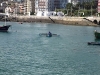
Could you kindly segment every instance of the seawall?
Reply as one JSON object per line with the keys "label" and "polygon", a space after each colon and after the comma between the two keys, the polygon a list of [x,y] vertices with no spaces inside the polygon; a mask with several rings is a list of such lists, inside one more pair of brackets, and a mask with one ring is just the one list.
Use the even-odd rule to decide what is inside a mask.
{"label": "seawall", "polygon": [[54,23],[59,24],[70,25],[74,25],[78,26],[76,25],[85,26],[98,26],[98,25],[92,22],[87,20],[82,17],[64,17],[54,16],[46,17],[42,16],[44,17],[36,16],[19,16],[13,17],[15,16],[10,16],[8,19],[8,21],[12,21],[21,22],[35,22],[48,23]]}

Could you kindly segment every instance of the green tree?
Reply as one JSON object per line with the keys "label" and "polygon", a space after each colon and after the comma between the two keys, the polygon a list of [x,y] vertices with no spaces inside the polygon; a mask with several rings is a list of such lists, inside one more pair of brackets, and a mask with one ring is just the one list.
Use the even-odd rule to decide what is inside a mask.
{"label": "green tree", "polygon": [[[84,0],[83,1],[81,4],[80,2],[75,5],[71,4],[73,3],[69,3],[66,5],[66,9],[69,15],[74,15],[78,15],[79,12],[84,12],[84,16],[88,16],[95,15],[97,12],[97,4],[96,0],[86,0],[88,1]],[[72,11],[72,14],[71,13]]]}
{"label": "green tree", "polygon": [[66,6],[67,9],[71,9],[72,3],[68,3]]}

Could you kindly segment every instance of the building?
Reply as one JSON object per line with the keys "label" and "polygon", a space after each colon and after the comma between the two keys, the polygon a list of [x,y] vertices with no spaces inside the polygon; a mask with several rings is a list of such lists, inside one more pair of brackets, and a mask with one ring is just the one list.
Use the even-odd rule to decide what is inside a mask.
{"label": "building", "polygon": [[35,12],[35,0],[31,0],[32,10],[32,14],[36,13]]}
{"label": "building", "polygon": [[55,11],[55,9],[58,9],[65,8],[67,3],[67,0],[35,0],[35,12],[42,11]]}
{"label": "building", "polygon": [[66,8],[66,6],[68,2],[67,0],[60,0],[60,8],[63,9],[61,8]]}
{"label": "building", "polygon": [[100,0],[98,0],[98,13],[100,13]]}
{"label": "building", "polygon": [[20,3],[18,4],[19,8],[18,6],[19,9],[19,13],[21,14],[24,14],[24,3]]}
{"label": "building", "polygon": [[66,7],[67,1],[68,0],[35,0],[35,13],[39,14],[37,15],[42,15],[43,16],[47,14],[51,15],[52,13],[53,15],[53,11],[55,14],[55,10],[58,9],[62,9]]}
{"label": "building", "polygon": [[81,1],[79,0],[68,0],[67,4],[68,3],[73,3],[71,4],[75,5],[79,2]]}
{"label": "building", "polygon": [[47,0],[35,0],[35,12],[37,13],[39,11],[47,11],[48,9],[48,4]]}
{"label": "building", "polygon": [[59,0],[35,0],[35,12],[37,15],[44,16],[45,13],[45,15],[49,13],[48,12],[54,11],[55,9],[59,8],[59,4],[60,4]]}
{"label": "building", "polygon": [[0,12],[5,13],[5,9],[7,6],[8,2],[6,1],[4,1],[0,3]]}
{"label": "building", "polygon": [[53,3],[54,6],[53,11],[56,9],[61,9],[59,8],[63,5],[60,5],[60,0],[54,0],[54,5]]}
{"label": "building", "polygon": [[24,5],[24,14],[26,15],[30,15],[31,11],[32,13],[32,8],[31,1],[29,0],[25,0]]}

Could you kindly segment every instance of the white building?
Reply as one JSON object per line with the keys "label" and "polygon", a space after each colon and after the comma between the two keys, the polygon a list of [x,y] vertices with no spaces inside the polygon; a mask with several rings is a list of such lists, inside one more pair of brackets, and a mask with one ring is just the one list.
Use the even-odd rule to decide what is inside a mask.
{"label": "white building", "polygon": [[54,7],[54,0],[35,0],[35,13],[37,13],[37,16],[44,16],[45,13],[45,16],[47,12],[53,11]]}
{"label": "white building", "polygon": [[[52,14],[54,14],[52,13],[56,10],[55,9],[65,8],[66,4],[67,4],[67,0],[35,0],[35,13],[36,13],[40,16],[41,13],[41,16],[45,16],[47,13],[47,15],[50,14],[48,15]],[[49,12],[50,12],[50,13],[49,13]]]}
{"label": "white building", "polygon": [[49,7],[48,9],[49,6],[47,6],[51,3],[47,3],[50,1],[46,0],[35,0],[35,12],[42,11],[49,11]]}

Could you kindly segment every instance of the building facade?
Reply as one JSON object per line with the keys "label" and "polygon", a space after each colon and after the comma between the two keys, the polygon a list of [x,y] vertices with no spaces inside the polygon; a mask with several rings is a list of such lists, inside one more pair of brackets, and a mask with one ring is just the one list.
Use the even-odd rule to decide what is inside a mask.
{"label": "building facade", "polygon": [[32,12],[32,14],[35,13],[35,0],[31,0]]}
{"label": "building facade", "polygon": [[35,0],[35,12],[42,11],[55,11],[55,9],[58,9],[65,8],[67,3],[67,0]]}
{"label": "building facade", "polygon": [[24,14],[28,15],[29,13],[29,16],[32,11],[32,8],[31,1],[29,0],[25,0],[24,5]]}
{"label": "building facade", "polygon": [[100,0],[98,0],[98,13],[100,13]]}
{"label": "building facade", "polygon": [[39,11],[48,11],[48,0],[35,0],[35,12],[37,13]]}

